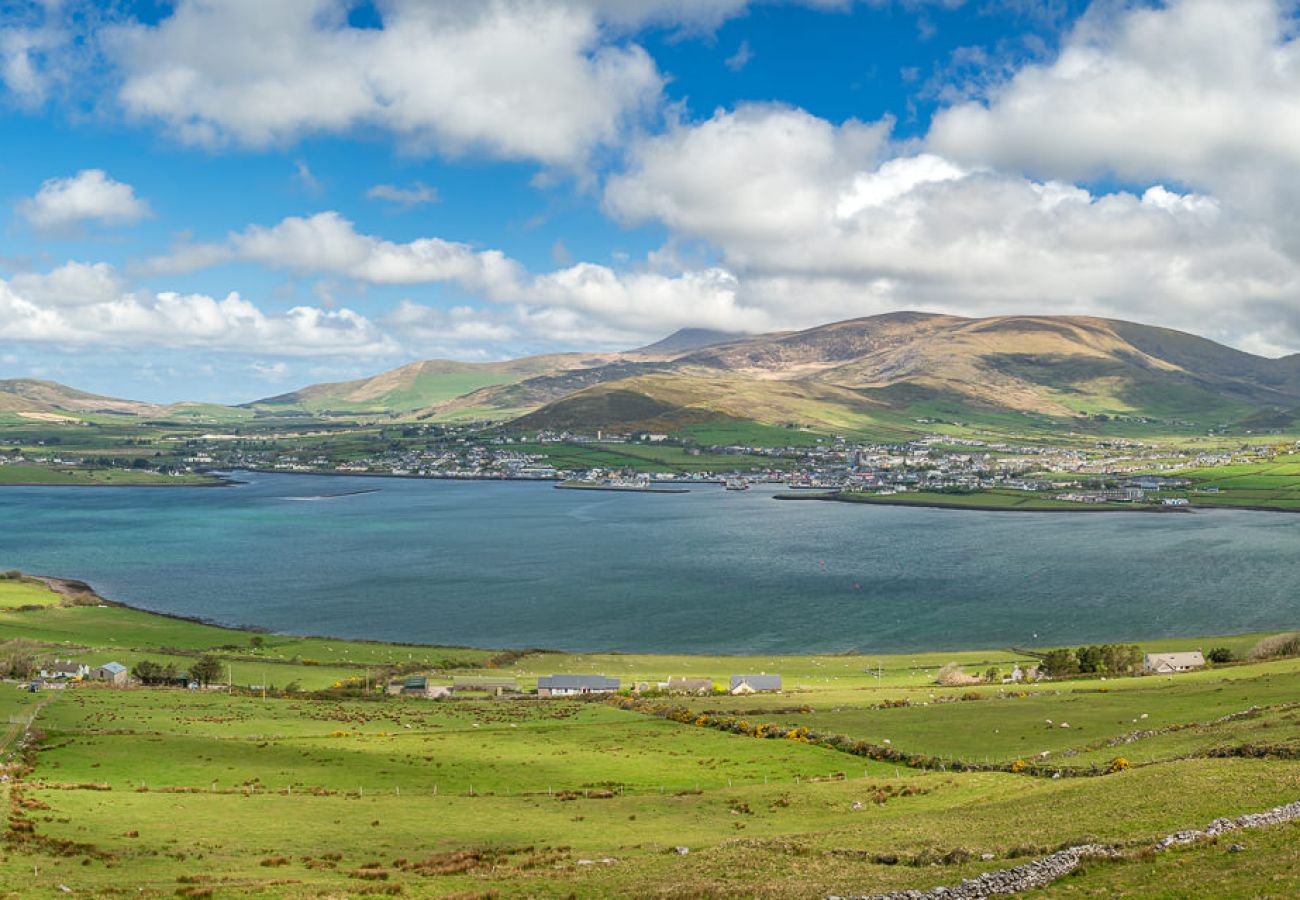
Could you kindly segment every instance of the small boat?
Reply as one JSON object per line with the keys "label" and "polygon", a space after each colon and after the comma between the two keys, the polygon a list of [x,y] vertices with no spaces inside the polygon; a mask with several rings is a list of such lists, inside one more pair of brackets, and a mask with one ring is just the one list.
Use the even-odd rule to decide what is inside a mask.
{"label": "small boat", "polygon": [[725,479],[724,485],[726,490],[731,491],[743,491],[750,489],[750,484],[746,479],[737,477]]}

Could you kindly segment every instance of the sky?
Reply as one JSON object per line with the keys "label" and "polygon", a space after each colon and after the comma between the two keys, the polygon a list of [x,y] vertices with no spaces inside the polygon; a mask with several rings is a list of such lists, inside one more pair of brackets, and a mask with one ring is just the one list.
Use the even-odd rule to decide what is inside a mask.
{"label": "sky", "polygon": [[967,315],[1092,314],[1179,328],[1270,357],[1300,351],[1300,44],[1295,0],[433,0],[103,0],[0,0],[0,377],[40,377],[135,400],[243,402],[321,381],[352,379],[426,357],[485,362],[543,352],[635,348],[687,326],[757,334],[906,309]]}

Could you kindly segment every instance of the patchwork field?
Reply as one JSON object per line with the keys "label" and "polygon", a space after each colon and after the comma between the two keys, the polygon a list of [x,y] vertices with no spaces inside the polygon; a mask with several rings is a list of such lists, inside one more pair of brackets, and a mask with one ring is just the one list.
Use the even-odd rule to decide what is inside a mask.
{"label": "patchwork field", "polygon": [[[1163,835],[1300,799],[1300,659],[1233,663],[1175,676],[1082,678],[1023,685],[938,686],[938,669],[955,662],[969,672],[1007,671],[1033,657],[1008,650],[897,656],[719,657],[510,653],[259,635],[98,604],[76,605],[29,580],[0,580],[0,636],[11,657],[20,650],[86,661],[174,661],[182,668],[205,654],[215,656],[235,690],[81,685],[30,694],[21,683],[0,684],[9,821],[0,858],[0,888],[23,897],[105,892],[152,896],[521,896],[816,897],[945,885],[1090,841],[1117,846],[1120,859],[1091,863],[1043,893],[1191,897],[1210,884],[1215,896],[1284,896],[1296,887],[1293,825],[1242,833],[1242,854],[1208,842],[1157,853],[1149,849]],[[778,694],[673,698],[570,699],[427,699],[380,694],[387,679],[415,671],[440,684],[460,674],[513,675],[526,691],[543,675],[600,673],[652,684],[670,675],[705,677],[724,687],[730,673],[781,672],[786,690]],[[1150,643],[1148,651],[1221,646],[1244,658],[1262,635]],[[853,750],[855,744],[894,749],[902,759],[874,759]],[[654,714],[655,704],[683,707],[681,715]]]}

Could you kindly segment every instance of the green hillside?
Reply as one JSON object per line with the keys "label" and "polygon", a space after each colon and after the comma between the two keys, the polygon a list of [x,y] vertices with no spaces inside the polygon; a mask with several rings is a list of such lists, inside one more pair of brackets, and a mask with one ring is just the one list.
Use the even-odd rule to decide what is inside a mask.
{"label": "green hillside", "polygon": [[[152,662],[185,670],[207,655],[216,661],[219,690],[77,683],[64,690],[4,691],[0,798],[8,802],[0,887],[25,897],[131,893],[149,896],[665,896],[826,897],[936,888],[1043,859],[1062,848],[1103,843],[1108,853],[1045,885],[1048,896],[1290,896],[1300,889],[1293,824],[1284,808],[1298,797],[1300,658],[1249,658],[1266,635],[1153,641],[1146,652],[1221,648],[1236,659],[1177,676],[1141,676],[1115,671],[1004,685],[1000,677],[1036,660],[1024,651],[761,657],[508,653],[240,632],[101,604],[93,594],[56,595],[39,581],[0,577],[0,637],[8,666],[68,657],[87,664]],[[622,679],[623,695],[608,699],[387,696],[382,686],[414,672],[444,686],[465,675],[508,676],[529,692],[543,675],[600,673]],[[629,687],[674,675],[708,679],[721,688],[739,670],[782,674],[781,693],[695,697],[630,694]],[[1271,809],[1271,819],[1164,849],[1165,836]],[[969,684],[944,687],[939,676],[962,669]]]}

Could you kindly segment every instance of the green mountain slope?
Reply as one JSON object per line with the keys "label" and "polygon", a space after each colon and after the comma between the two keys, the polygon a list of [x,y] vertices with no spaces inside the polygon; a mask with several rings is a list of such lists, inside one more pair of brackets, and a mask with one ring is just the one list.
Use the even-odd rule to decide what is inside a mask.
{"label": "green mountain slope", "polygon": [[682,354],[739,337],[733,334],[702,329],[683,329],[649,346],[623,352],[550,354],[492,363],[468,363],[439,359],[417,362],[371,377],[345,382],[318,384],[249,404],[250,408],[270,412],[297,411],[318,414],[384,415],[397,414],[423,419],[506,418],[536,408],[594,384],[651,371]]}

